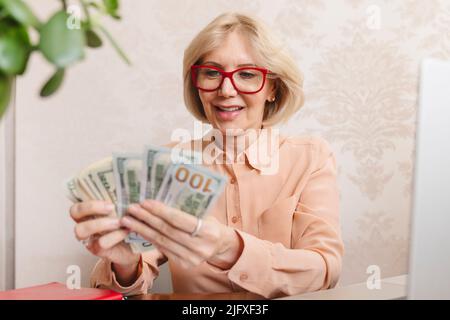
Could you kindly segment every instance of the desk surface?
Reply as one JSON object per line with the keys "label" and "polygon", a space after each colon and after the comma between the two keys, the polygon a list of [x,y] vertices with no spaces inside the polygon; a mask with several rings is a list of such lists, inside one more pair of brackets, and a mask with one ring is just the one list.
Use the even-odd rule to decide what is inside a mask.
{"label": "desk surface", "polygon": [[265,298],[261,296],[252,293],[246,292],[238,292],[236,293],[222,293],[200,294],[184,294],[180,293],[166,294],[156,294],[158,293],[139,295],[128,297],[129,300],[264,300]]}
{"label": "desk surface", "polygon": [[[375,300],[402,299],[406,297],[407,274],[400,276],[388,278],[380,280],[380,289],[369,289],[366,283],[360,283],[343,287],[291,296],[277,299],[278,300]],[[264,300],[264,297],[248,292],[239,292],[235,293],[222,293],[200,294],[183,294],[179,293],[169,294],[157,294],[157,293],[132,296],[127,299],[132,300]]]}
{"label": "desk surface", "polygon": [[407,275],[395,276],[397,277],[386,278],[381,280],[379,289],[369,289],[366,282],[356,284],[327,290],[314,292],[281,298],[278,300],[382,300],[405,299],[407,292]]}

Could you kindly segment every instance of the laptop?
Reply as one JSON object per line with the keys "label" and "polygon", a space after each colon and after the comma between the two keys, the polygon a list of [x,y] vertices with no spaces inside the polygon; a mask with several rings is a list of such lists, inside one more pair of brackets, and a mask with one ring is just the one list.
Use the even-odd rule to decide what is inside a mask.
{"label": "laptop", "polygon": [[417,116],[416,151],[413,186],[409,270],[407,293],[407,299],[450,299],[450,61],[441,61],[433,59],[425,59],[421,66],[420,93],[419,109]]}

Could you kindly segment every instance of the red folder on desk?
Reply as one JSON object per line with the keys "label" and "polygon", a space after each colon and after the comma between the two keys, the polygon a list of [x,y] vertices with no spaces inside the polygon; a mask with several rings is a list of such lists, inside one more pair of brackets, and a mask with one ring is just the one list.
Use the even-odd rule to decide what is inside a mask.
{"label": "red folder on desk", "polygon": [[123,300],[122,294],[110,290],[90,288],[70,289],[64,284],[53,282],[53,283],[7,291],[0,292],[0,300]]}

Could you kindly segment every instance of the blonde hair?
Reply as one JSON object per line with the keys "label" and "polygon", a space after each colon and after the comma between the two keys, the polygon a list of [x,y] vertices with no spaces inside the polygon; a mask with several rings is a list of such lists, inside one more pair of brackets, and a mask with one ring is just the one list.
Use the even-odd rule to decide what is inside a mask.
{"label": "blonde hair", "polygon": [[203,122],[208,122],[198,92],[192,82],[190,69],[192,65],[199,64],[205,55],[219,47],[226,36],[234,30],[239,31],[246,35],[256,53],[265,67],[275,74],[276,78],[275,83],[276,89],[274,102],[266,102],[263,123],[267,126],[286,121],[296,112],[300,109],[304,102],[303,85],[303,77],[295,62],[284,47],[278,43],[264,24],[253,16],[236,13],[224,13],[213,20],[194,38],[184,52],[183,68],[184,90],[184,98],[187,109],[198,119]]}

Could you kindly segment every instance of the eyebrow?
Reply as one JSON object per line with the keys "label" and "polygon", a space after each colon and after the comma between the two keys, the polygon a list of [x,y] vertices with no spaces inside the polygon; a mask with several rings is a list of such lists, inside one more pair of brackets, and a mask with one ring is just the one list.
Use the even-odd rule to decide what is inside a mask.
{"label": "eyebrow", "polygon": [[[202,64],[210,64],[217,67],[222,68],[224,67],[218,63],[211,61],[207,61]],[[237,65],[237,67],[252,66],[256,67],[257,65],[253,63],[244,63],[246,64],[241,64]]]}

